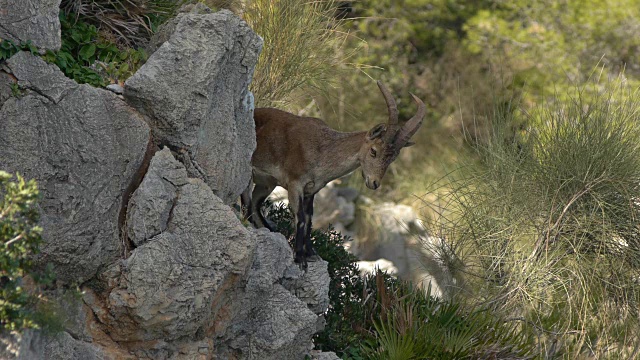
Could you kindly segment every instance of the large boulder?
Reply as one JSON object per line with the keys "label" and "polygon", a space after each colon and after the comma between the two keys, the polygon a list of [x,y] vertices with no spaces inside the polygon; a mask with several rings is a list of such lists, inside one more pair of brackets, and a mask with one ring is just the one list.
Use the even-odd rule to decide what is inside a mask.
{"label": "large boulder", "polygon": [[173,31],[166,41],[152,54],[144,66],[125,82],[125,97],[130,104],[149,117],[154,137],[158,144],[168,146],[178,153],[190,176],[203,179],[226,204],[234,203],[249,183],[251,175],[250,160],[256,145],[253,117],[253,98],[248,89],[263,41],[242,20],[227,10],[213,14],[181,13],[170,23]]}
{"label": "large boulder", "polygon": [[0,169],[11,172],[18,172],[27,177],[36,179],[42,194],[40,223],[44,229],[39,263],[53,263],[57,280],[63,283],[81,283],[93,277],[99,269],[118,259],[122,253],[119,216],[123,211],[123,199],[143,161],[150,137],[149,128],[138,113],[111,92],[76,83],[65,76],[56,66],[26,52],[20,52],[7,61],[6,67],[21,89],[19,93],[6,99],[0,111]]}
{"label": "large boulder", "polygon": [[243,226],[228,206],[224,205],[200,179],[187,178],[185,167],[176,160],[167,147],[153,156],[147,175],[132,197],[130,209],[139,211],[135,203],[166,202],[164,191],[153,192],[144,189],[156,185],[162,188],[171,188],[170,208],[166,216],[158,222],[160,233],[148,233],[146,241],[132,251],[130,256],[107,271],[104,276],[111,289],[105,298],[110,312],[109,316],[99,319],[109,326],[111,337],[117,341],[142,341],[155,340],[172,341],[184,337],[194,337],[197,331],[209,327],[215,318],[218,308],[233,291],[229,290],[240,285],[251,263],[255,246],[255,239],[251,232]]}
{"label": "large boulder", "polygon": [[323,327],[322,313],[327,310],[329,278],[325,261],[316,262],[304,273],[293,261],[292,251],[285,238],[279,234],[245,228],[230,207],[224,204],[201,179],[188,178],[184,165],[177,161],[169,149],[165,148],[154,155],[144,179],[129,201],[127,226],[137,246],[128,258],[116,263],[100,275],[106,289],[85,291],[84,302],[90,306],[101,328],[116,342],[140,358],[174,358],[187,359],[197,356],[225,358],[300,359],[313,348],[312,336]]}
{"label": "large boulder", "polygon": [[35,46],[46,49],[53,50],[58,50],[61,45],[61,33],[59,17],[59,8],[61,0],[0,0],[0,40],[5,39],[10,39],[17,43],[22,42],[31,41]]}

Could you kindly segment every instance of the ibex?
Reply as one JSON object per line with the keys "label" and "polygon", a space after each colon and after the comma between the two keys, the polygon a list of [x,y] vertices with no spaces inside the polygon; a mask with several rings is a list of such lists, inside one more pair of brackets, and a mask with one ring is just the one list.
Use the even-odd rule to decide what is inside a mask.
{"label": "ibex", "polygon": [[418,107],[416,114],[404,124],[399,124],[396,102],[386,87],[378,80],[378,86],[384,97],[387,105],[389,117],[387,124],[378,124],[368,131],[343,133],[332,129],[321,120],[316,118],[302,117],[272,108],[256,108],[254,114],[257,142],[257,147],[252,157],[253,179],[255,186],[251,194],[251,183],[241,198],[246,217],[257,227],[266,227],[273,231],[261,212],[261,205],[277,185],[288,190],[289,204],[294,212],[296,228],[295,239],[295,262],[306,268],[307,260],[316,261],[317,257],[311,243],[311,221],[313,213],[313,203],[315,194],[329,182],[351,172],[360,167],[367,187],[374,190],[378,188],[390,163],[394,161],[402,148],[413,144],[409,140],[420,127],[426,111],[424,103],[415,95],[411,94]]}

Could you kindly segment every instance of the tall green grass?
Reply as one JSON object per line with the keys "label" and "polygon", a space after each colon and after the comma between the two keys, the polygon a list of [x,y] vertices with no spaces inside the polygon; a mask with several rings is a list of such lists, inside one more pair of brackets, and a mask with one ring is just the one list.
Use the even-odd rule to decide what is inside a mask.
{"label": "tall green grass", "polygon": [[[516,101],[496,109],[491,117],[492,124],[486,133],[469,135],[470,140],[481,135],[485,141],[471,141],[473,155],[456,170],[446,185],[447,190],[434,208],[441,215],[433,221],[433,231],[445,239],[442,253],[449,265],[466,279],[463,292],[469,300],[487,305],[496,312],[504,314],[535,336],[543,358],[628,358],[638,355],[640,336],[639,316],[640,294],[640,240],[638,236],[640,187],[640,108],[637,91],[628,89],[622,80],[604,84],[586,85],[569,94],[558,94],[554,100],[528,112],[521,110]],[[514,131],[511,124],[524,120],[524,130]]]}
{"label": "tall green grass", "polygon": [[243,17],[256,33],[263,38],[264,44],[250,89],[255,93],[257,106],[284,106],[291,103],[299,93],[327,95],[331,92],[331,88],[336,82],[354,50],[344,48],[345,40],[350,34],[340,31],[342,20],[334,18],[339,6],[338,1],[328,0],[251,0],[246,2],[243,11]]}

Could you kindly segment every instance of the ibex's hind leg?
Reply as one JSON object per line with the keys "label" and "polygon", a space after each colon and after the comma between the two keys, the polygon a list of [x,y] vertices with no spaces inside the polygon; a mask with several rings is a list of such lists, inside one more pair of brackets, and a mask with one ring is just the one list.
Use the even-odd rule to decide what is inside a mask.
{"label": "ibex's hind leg", "polygon": [[276,183],[271,181],[259,182],[260,180],[256,178],[256,184],[253,190],[251,197],[251,204],[249,212],[249,220],[253,223],[256,228],[265,227],[271,231],[275,231],[274,227],[270,225],[268,221],[265,218],[261,211],[261,207],[266,199],[276,187]]}
{"label": "ibex's hind leg", "polygon": [[253,188],[253,181],[251,180],[248,185],[246,189],[242,192],[241,197],[241,201],[242,213],[245,219],[249,220],[251,215],[251,195]]}

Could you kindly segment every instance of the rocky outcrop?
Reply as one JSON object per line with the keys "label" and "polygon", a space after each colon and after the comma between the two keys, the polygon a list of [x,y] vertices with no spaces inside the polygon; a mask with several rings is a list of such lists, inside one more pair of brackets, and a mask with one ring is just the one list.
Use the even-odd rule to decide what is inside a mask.
{"label": "rocky outcrop", "polygon": [[[164,230],[156,235],[148,234],[145,242],[132,251],[131,255],[105,272],[103,276],[110,289],[105,306],[109,309],[109,316],[99,318],[109,327],[111,336],[116,341],[144,341],[161,339],[167,342],[184,337],[192,338],[198,330],[213,322],[217,310],[226,300],[229,289],[239,286],[250,264],[256,246],[254,237],[240,222],[229,208],[221,202],[201,180],[187,178],[184,166],[174,159],[169,150],[165,148],[154,156],[142,185],[134,194],[131,202],[161,203],[167,200],[170,206],[163,220],[157,223]],[[173,197],[166,198],[164,192],[147,191],[157,177],[161,179],[160,187],[173,189]]]}
{"label": "rocky outcrop", "polygon": [[53,336],[48,336],[40,332],[30,330],[22,334],[14,333],[3,336],[0,340],[0,358],[4,359],[27,360],[41,359],[45,360],[70,359],[96,360],[111,359],[100,347],[87,342],[76,340],[68,332],[62,332]]}
{"label": "rocky outcrop", "polygon": [[249,183],[251,174],[250,160],[256,145],[253,118],[253,98],[248,88],[263,41],[242,21],[227,10],[213,14],[180,13],[172,23],[173,31],[166,41],[155,51],[144,66],[125,83],[125,98],[135,107],[149,117],[156,142],[161,145],[166,145],[178,152],[190,176],[203,179],[226,204],[234,203]]}
{"label": "rocky outcrop", "polygon": [[[220,337],[222,344],[217,353],[220,359],[252,358],[250,354],[261,354],[259,359],[302,359],[313,347],[310,337],[324,326],[323,318],[317,315],[326,311],[326,306],[322,308],[314,307],[315,302],[305,303],[304,299],[293,295],[302,292],[302,288],[312,283],[319,288],[328,288],[328,277],[324,280],[318,272],[326,271],[326,262],[320,262],[318,267],[308,269],[306,273],[301,272],[292,259],[290,247],[283,236],[262,229],[256,231],[257,239],[257,251],[244,293],[239,299],[242,304],[241,310],[235,320],[227,322],[224,335]],[[324,298],[328,306],[328,293],[324,292]],[[280,284],[286,279],[287,285]],[[315,313],[311,310],[309,305],[315,309]]]}
{"label": "rocky outcrop", "polygon": [[[230,207],[223,204],[201,180],[187,177],[185,167],[166,148],[154,155],[144,180],[131,198],[129,209],[134,214],[139,212],[150,215],[160,232],[147,233],[130,256],[104,272],[101,277],[107,288],[103,294],[88,292],[84,300],[92,309],[104,331],[116,342],[126,342],[129,352],[154,359],[167,354],[185,354],[185,348],[197,349],[197,353],[209,357],[215,354],[221,358],[248,358],[249,354],[261,354],[260,359],[301,359],[312,347],[311,336],[323,327],[321,315],[328,306],[328,278],[325,262],[318,262],[317,268],[303,274],[293,262],[290,247],[282,235],[248,229],[242,226]],[[296,293],[312,293],[309,288],[326,290],[322,295],[295,297]],[[153,209],[134,204],[161,204]],[[134,222],[145,220],[133,214],[129,219]],[[155,216],[165,213],[165,203],[170,204],[167,216]],[[287,281],[288,289],[280,283]]]}
{"label": "rocky outcrop", "polygon": [[10,39],[17,43],[30,41],[36,46],[40,48],[52,50],[58,50],[61,46],[59,14],[59,7],[61,0],[0,0],[0,39]]}
{"label": "rocky outcrop", "polygon": [[20,88],[19,93],[6,99],[0,111],[0,169],[11,172],[19,172],[28,178],[36,178],[42,195],[41,206],[41,224],[45,230],[39,263],[52,263],[58,281],[65,283],[81,283],[93,277],[100,268],[117,260],[122,252],[118,218],[122,208],[124,194],[141,165],[150,136],[149,128],[140,115],[115,95],[108,91],[78,84],[67,78],[58,68],[27,52],[20,52],[7,61],[6,66],[11,75],[5,72],[2,76],[14,78]]}
{"label": "rocky outcrop", "polygon": [[[247,90],[262,40],[229,11],[215,14],[180,14],[176,20],[174,29],[144,67],[126,83],[124,98],[109,91],[76,84],[55,67],[28,53],[19,53],[0,66],[0,168],[36,179],[40,185],[44,244],[39,262],[53,264],[59,287],[46,295],[65,321],[64,330],[55,335],[30,330],[23,335],[0,333],[0,359],[302,359],[313,349],[312,336],[324,326],[322,314],[327,310],[329,280],[326,261],[315,262],[303,273],[294,262],[291,249],[283,235],[245,227],[229,205],[247,185],[251,171],[249,161],[255,145],[252,94]],[[67,295],[78,284],[81,293]]]}

